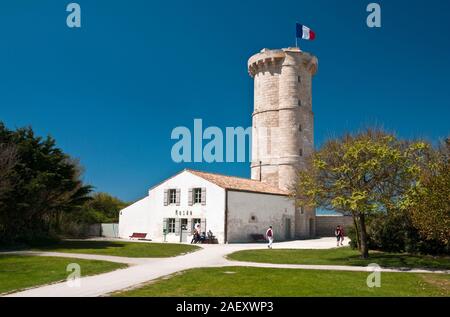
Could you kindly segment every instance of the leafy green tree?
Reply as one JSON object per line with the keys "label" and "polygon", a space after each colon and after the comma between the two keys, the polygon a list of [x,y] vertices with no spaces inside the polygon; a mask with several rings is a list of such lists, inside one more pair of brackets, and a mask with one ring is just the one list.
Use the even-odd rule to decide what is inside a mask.
{"label": "leafy green tree", "polygon": [[21,128],[15,131],[8,130],[0,121],[0,142],[2,153],[9,144],[14,146],[15,163],[8,173],[8,189],[0,199],[0,242],[27,242],[32,241],[37,237],[45,237],[58,230],[61,214],[77,211],[89,198],[88,194],[91,192],[91,187],[84,185],[80,179],[81,170],[78,163],[56,146],[54,139],[50,137],[44,138],[36,136],[31,128]]}
{"label": "leafy green tree", "polygon": [[17,162],[17,149],[14,145],[10,144],[6,144],[0,143],[0,206],[2,203],[1,198],[11,189],[12,181],[12,177],[11,177],[14,167]]}
{"label": "leafy green tree", "polygon": [[450,141],[448,138],[445,143],[440,148],[435,151],[431,151],[426,167],[422,169],[418,185],[410,190],[408,199],[403,202],[403,210],[409,211],[413,224],[419,231],[423,237],[428,240],[436,240],[446,245],[450,244],[450,168],[449,164],[450,160]]}
{"label": "leafy green tree", "polygon": [[392,135],[379,130],[369,130],[354,135],[348,134],[340,138],[327,141],[321,148],[313,154],[306,169],[299,171],[299,177],[293,193],[299,205],[310,205],[352,214],[358,239],[358,245],[362,258],[367,258],[369,254],[367,231],[367,218],[378,213],[385,213],[397,208],[402,202],[407,192],[416,185],[415,181],[420,172],[424,153],[429,146],[423,142],[409,142],[401,141]]}
{"label": "leafy green tree", "polygon": [[120,210],[128,206],[129,204],[121,200],[106,193],[96,193],[92,195],[90,200],[86,201],[83,205],[80,210],[72,215],[72,219],[78,223],[90,224],[99,223],[117,223],[119,219],[119,214]]}

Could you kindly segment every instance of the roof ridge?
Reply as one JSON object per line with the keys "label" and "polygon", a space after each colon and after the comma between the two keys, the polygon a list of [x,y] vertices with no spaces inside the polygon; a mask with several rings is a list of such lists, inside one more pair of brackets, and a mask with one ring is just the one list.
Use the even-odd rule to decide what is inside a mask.
{"label": "roof ridge", "polygon": [[254,179],[237,176],[228,175],[219,173],[211,172],[207,172],[199,170],[191,169],[187,168],[185,169],[186,171],[197,172],[202,173],[215,175],[222,176],[226,177],[235,178],[246,180],[259,183],[269,185],[267,186],[272,186],[272,185],[264,183],[260,181],[254,180]]}
{"label": "roof ridge", "polygon": [[[251,179],[252,178],[246,178],[235,176],[231,176],[218,173],[206,172],[198,170],[191,169],[187,169],[183,170],[189,172],[194,175],[205,179],[223,188],[234,190],[246,190],[254,192],[267,193],[272,193],[277,194],[288,195],[289,192],[271,184]],[[233,182],[241,183],[242,184],[246,184],[244,187],[240,186],[232,185]],[[221,179],[223,181],[218,181]],[[250,186],[252,188],[247,188]]]}

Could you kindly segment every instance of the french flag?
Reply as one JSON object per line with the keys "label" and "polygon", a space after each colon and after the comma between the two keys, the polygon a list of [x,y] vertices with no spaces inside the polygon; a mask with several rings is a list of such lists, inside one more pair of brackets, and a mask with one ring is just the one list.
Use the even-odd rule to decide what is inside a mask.
{"label": "french flag", "polygon": [[296,26],[296,30],[297,38],[299,38],[307,40],[314,40],[316,36],[315,32],[308,27],[304,25],[297,23]]}

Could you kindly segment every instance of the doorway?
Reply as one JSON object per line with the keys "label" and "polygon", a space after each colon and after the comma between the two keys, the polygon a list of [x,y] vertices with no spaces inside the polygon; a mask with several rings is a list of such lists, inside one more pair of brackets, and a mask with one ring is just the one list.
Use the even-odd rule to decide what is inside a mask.
{"label": "doorway", "polygon": [[188,230],[188,219],[186,218],[182,218],[180,224],[181,225],[180,232],[180,242],[187,242]]}

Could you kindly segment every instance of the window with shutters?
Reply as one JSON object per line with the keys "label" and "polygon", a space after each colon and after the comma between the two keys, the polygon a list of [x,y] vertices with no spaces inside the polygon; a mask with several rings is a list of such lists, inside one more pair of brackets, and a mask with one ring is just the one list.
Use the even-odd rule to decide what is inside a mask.
{"label": "window with shutters", "polygon": [[202,189],[200,188],[194,188],[193,190],[194,200],[194,204],[198,204],[202,203]]}
{"label": "window with shutters", "polygon": [[168,233],[175,233],[175,218],[169,218],[168,221]]}
{"label": "window with shutters", "polygon": [[177,193],[176,189],[170,189],[169,192],[169,204],[176,204],[177,200]]}

